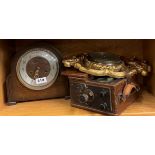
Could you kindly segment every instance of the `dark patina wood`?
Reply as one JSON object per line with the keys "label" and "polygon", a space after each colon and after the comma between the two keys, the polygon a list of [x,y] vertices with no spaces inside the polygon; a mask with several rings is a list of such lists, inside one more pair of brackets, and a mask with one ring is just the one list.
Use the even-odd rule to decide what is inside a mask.
{"label": "dark patina wood", "polygon": [[[54,84],[48,88],[43,90],[32,90],[23,86],[19,80],[18,79],[16,72],[16,67],[19,57],[24,53],[26,49],[24,48],[23,50],[17,51],[15,56],[12,58],[11,69],[10,73],[7,78],[6,82],[7,94],[7,104],[10,105],[16,104],[18,102],[32,101],[39,100],[47,99],[64,97],[68,95],[69,94],[68,87],[68,82],[67,78],[63,76],[59,73],[58,77]],[[39,45],[39,47],[44,47],[53,48],[48,45],[44,44],[43,45]],[[63,68],[60,63],[60,73],[63,69]],[[49,69],[47,66],[47,75],[49,70]],[[47,64],[46,60],[43,65],[45,64],[45,65]],[[36,45],[32,46],[30,47],[36,47]],[[26,67],[30,67],[30,64],[29,63],[28,66]],[[30,48],[29,46],[28,48]],[[28,62],[30,63],[32,62]],[[61,60],[60,61],[61,63]],[[32,68],[33,70],[33,67]]]}
{"label": "dark patina wood", "polygon": [[87,74],[82,73],[75,71],[66,71],[62,74],[69,77],[70,87],[71,104],[72,106],[84,109],[89,110],[103,114],[112,115],[118,115],[133,102],[138,97],[139,93],[138,91],[134,90],[131,92],[129,96],[123,97],[123,93],[124,89],[127,84],[127,80],[126,78],[122,79],[117,79],[109,83],[107,83],[97,82],[89,79]]}

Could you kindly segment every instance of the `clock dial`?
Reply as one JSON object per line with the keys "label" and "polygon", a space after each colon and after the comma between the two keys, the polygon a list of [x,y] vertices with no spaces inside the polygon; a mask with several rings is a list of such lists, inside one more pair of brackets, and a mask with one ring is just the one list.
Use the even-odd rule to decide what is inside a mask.
{"label": "clock dial", "polygon": [[35,48],[27,51],[19,58],[16,68],[17,76],[20,82],[26,87],[33,90],[41,90],[45,89],[49,87],[54,83],[57,78],[59,71],[59,62],[58,58],[54,52],[45,48]]}

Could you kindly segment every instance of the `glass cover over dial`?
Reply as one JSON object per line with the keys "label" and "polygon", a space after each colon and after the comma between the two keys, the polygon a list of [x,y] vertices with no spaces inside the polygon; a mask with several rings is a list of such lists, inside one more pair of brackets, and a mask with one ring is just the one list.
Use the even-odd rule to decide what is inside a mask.
{"label": "glass cover over dial", "polygon": [[45,48],[34,48],[25,52],[18,60],[16,68],[17,76],[20,82],[26,87],[33,90],[41,90],[45,89],[49,87],[54,83],[57,78],[59,71],[59,61],[57,57],[54,52]]}

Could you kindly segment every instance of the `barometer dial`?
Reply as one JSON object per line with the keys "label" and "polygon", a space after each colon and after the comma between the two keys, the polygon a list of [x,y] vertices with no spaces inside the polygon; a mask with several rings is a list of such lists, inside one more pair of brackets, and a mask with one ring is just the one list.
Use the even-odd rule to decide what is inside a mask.
{"label": "barometer dial", "polygon": [[48,49],[44,48],[32,48],[34,49],[27,50],[18,60],[16,68],[17,76],[20,82],[26,87],[33,90],[41,90],[45,89],[49,87],[54,83],[58,76],[59,72],[59,62],[58,58],[54,52]]}

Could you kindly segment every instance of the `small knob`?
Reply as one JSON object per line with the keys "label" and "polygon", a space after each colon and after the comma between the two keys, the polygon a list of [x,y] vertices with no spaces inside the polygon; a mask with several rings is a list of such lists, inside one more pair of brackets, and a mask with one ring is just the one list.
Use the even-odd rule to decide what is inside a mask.
{"label": "small knob", "polygon": [[106,97],[104,96],[108,93],[106,92],[108,91],[104,90],[100,92],[101,97]]}
{"label": "small knob", "polygon": [[88,102],[89,98],[90,97],[86,94],[81,94],[80,97],[80,103],[84,103]]}
{"label": "small knob", "polygon": [[85,90],[86,86],[85,84],[81,84],[77,86],[77,90],[78,88],[80,92],[83,92]]}
{"label": "small knob", "polygon": [[102,104],[100,104],[100,108],[106,110],[107,106],[107,103],[105,102]]}

